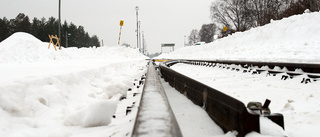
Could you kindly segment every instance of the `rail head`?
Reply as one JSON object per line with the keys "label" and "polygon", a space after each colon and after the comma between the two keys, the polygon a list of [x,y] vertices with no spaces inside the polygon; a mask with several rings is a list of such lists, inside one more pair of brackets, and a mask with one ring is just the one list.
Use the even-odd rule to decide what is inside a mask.
{"label": "rail head", "polygon": [[132,134],[133,137],[147,137],[151,136],[164,137],[183,137],[179,127],[175,117],[172,111],[166,95],[164,90],[162,86],[157,72],[155,68],[151,62],[149,62],[149,66],[142,95],[137,116]]}
{"label": "rail head", "polygon": [[273,66],[285,67],[292,70],[299,68],[305,72],[312,73],[320,73],[320,64],[318,63],[311,63],[293,62],[295,63],[287,62],[275,62],[257,61],[249,61],[231,60],[201,60],[183,59],[162,59],[164,60],[168,60],[162,63],[166,65],[173,65],[172,62],[177,62],[175,63],[182,62],[198,62],[216,63],[227,64],[231,65],[232,64],[244,66],[268,66],[275,67]]}
{"label": "rail head", "polygon": [[285,67],[289,70],[293,71],[296,69],[300,69],[308,73],[320,73],[320,64],[314,63],[298,63],[280,62],[264,62],[250,61],[246,61],[228,60],[185,60],[183,61],[190,62],[199,62],[216,63],[227,64],[231,65],[232,64],[244,66],[269,66],[272,68],[276,66],[281,67],[281,68]]}

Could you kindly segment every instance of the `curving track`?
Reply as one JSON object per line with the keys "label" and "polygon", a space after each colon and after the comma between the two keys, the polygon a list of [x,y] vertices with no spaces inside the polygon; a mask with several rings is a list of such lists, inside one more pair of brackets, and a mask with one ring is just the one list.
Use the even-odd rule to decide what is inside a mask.
{"label": "curving track", "polygon": [[[261,62],[222,61],[211,61],[189,60],[172,60],[160,64],[160,68],[161,76],[173,87],[189,98],[192,101],[203,108],[209,115],[225,132],[235,130],[239,132],[238,136],[243,136],[252,131],[260,132],[259,123],[259,118],[261,115],[270,119],[284,129],[284,124],[283,115],[278,113],[270,113],[269,105],[270,103],[268,99],[261,107],[258,102],[253,102],[254,105],[258,105],[257,107],[249,107],[253,110],[246,109],[248,107],[244,105],[243,101],[222,92],[184,75],[174,70],[176,64],[182,64],[194,66],[219,69],[225,71],[235,71],[233,72],[250,75],[266,75],[266,77],[281,76],[281,80],[298,79],[299,83],[308,84],[312,84],[319,81],[320,75],[320,64],[283,63]],[[137,119],[133,133],[134,136],[149,135],[147,134],[163,131],[166,136],[181,136],[178,125],[176,122],[166,98],[162,87],[159,83],[156,72],[151,64],[150,64],[146,80],[151,82],[146,82],[142,99],[150,94],[150,89],[153,93],[156,88],[165,102],[160,104],[165,104],[168,111],[162,111],[160,112],[166,112],[169,121],[171,117],[175,122],[167,122],[172,124],[163,127],[170,127],[177,130],[173,130],[161,129],[152,129],[144,127],[139,132],[138,130],[141,126],[144,120],[138,120],[142,118],[144,113],[151,114],[147,112],[143,112],[143,106],[148,106],[145,104],[149,101],[141,101],[140,108],[137,117]],[[154,120],[158,118],[150,118]],[[154,87],[156,85],[159,87]]]}

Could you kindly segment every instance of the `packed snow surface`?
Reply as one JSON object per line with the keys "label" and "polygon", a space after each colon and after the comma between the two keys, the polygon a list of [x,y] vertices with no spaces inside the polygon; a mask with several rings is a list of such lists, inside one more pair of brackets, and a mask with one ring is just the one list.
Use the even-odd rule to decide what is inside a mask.
{"label": "packed snow surface", "polygon": [[173,52],[160,55],[160,56],[156,58],[187,59],[231,60],[252,61],[282,62],[292,62],[315,63],[320,63],[320,32],[319,34],[320,26],[319,24],[320,20],[320,12],[315,12],[313,13],[306,13],[302,15],[298,15],[283,19],[279,21],[271,21],[271,23],[260,27],[254,28],[244,32],[238,32],[227,37],[213,41],[214,42],[198,46],[192,46],[179,49]]}

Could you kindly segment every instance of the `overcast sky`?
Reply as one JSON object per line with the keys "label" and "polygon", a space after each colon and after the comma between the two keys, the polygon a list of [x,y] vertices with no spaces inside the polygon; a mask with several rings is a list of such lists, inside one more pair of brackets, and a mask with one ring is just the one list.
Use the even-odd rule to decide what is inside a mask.
{"label": "overcast sky", "polygon": [[[120,20],[124,20],[124,24],[122,31],[121,43],[125,42],[131,45],[131,47],[136,47],[136,14],[135,7],[139,5],[139,19],[141,22],[141,31],[143,31],[147,46],[147,50],[151,53],[160,52],[162,43],[176,43],[176,48],[181,48],[184,44],[185,36],[188,37],[192,29],[200,29],[203,24],[207,24],[212,22],[210,18],[210,6],[213,0],[61,0],[61,16],[62,24],[66,19],[69,24],[71,22],[78,26],[83,26],[84,28],[90,35],[97,35],[99,39],[104,41],[104,44],[110,46],[117,45],[119,32],[120,28],[119,24]],[[0,0],[0,18],[7,17],[9,20],[15,18],[19,13],[23,13],[29,16],[31,21],[35,16],[39,19],[43,17],[47,19],[52,16],[58,19],[58,6],[59,0]]]}

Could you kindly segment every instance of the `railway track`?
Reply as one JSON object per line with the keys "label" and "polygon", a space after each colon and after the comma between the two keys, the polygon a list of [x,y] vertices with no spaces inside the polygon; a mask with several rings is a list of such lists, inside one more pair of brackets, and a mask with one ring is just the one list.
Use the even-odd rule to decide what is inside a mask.
{"label": "railway track", "polygon": [[171,108],[164,90],[160,82],[158,74],[153,63],[149,62],[148,65],[148,71],[146,75],[145,83],[143,88],[143,92],[140,100],[139,109],[132,134],[133,137],[138,137],[143,136],[150,137],[154,136],[163,137],[182,137],[182,134],[180,130],[179,126],[173,113]]}
{"label": "railway track", "polygon": [[[154,66],[154,63],[149,63],[149,67],[140,103],[134,130],[132,136],[148,136],[154,133],[162,134],[165,136],[182,136],[181,132],[173,114],[158,77],[158,72],[154,69],[159,69],[160,74],[170,85],[190,99],[195,104],[201,106],[218,125],[226,132],[235,130],[239,132],[237,136],[241,137],[253,131],[260,132],[259,117],[263,116],[268,118],[280,126],[284,129],[284,118],[282,114],[276,113],[271,113],[269,108],[270,100],[266,99],[263,105],[259,102],[251,102],[246,106],[240,101],[226,94],[204,84],[198,81],[181,74],[171,69],[170,67],[178,63],[183,63],[192,65],[196,65],[208,67],[218,67],[222,69],[227,69],[231,71],[238,71],[239,73],[260,74],[263,72],[267,72],[267,76],[282,75],[281,80],[285,80],[294,78],[303,74],[304,78],[300,82],[306,84],[319,81],[320,75],[320,64],[279,63],[267,62],[252,62],[230,61],[220,61],[190,60],[165,60],[166,62],[162,63],[158,66]],[[164,120],[171,124],[167,126],[160,126],[167,128],[163,128],[148,126],[143,126],[145,122],[152,120],[153,119]],[[150,103],[150,94],[158,94],[158,97],[164,106],[165,110],[150,109],[153,108],[157,108],[157,106],[152,106],[160,103]],[[155,115],[154,119],[148,116],[148,118],[143,118],[148,114],[154,114],[159,111],[167,113],[165,119]]]}
{"label": "railway track", "polygon": [[227,60],[229,61],[219,60],[212,61],[200,60],[178,60],[181,62],[194,65],[197,65],[213,67],[217,66],[220,68],[224,68],[237,71],[240,71],[244,73],[259,74],[264,71],[266,71],[268,76],[274,75],[272,76],[274,76],[278,74],[282,75],[281,80],[286,80],[289,78],[293,78],[297,76],[304,75],[306,76],[301,81],[301,82],[306,84],[311,82],[316,81],[320,78],[320,64],[304,63],[295,63],[273,62],[260,62],[238,61],[233,61]]}

